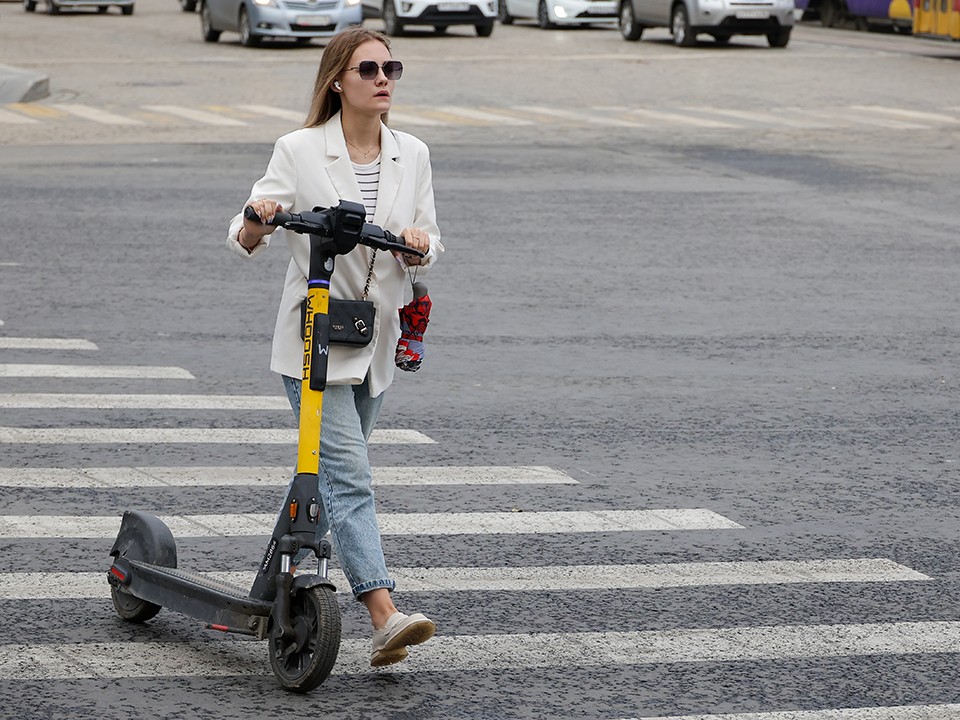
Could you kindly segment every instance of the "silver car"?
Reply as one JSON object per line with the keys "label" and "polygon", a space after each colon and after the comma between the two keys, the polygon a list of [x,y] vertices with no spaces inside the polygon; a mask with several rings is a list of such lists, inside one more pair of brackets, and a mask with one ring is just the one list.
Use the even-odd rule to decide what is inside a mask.
{"label": "silver car", "polygon": [[710,34],[719,45],[728,43],[732,35],[765,35],[771,47],[782,48],[788,45],[794,21],[794,0],[620,0],[619,13],[619,27],[624,39],[633,41],[639,40],[644,29],[651,27],[667,27],[671,29],[674,43],[679,46],[694,46],[697,42],[697,34]]}
{"label": "silver car", "polygon": [[241,44],[248,47],[259,45],[262,40],[268,38],[292,38],[301,43],[309,43],[312,38],[328,38],[351,25],[356,25],[362,22],[361,0],[200,0],[201,31],[203,39],[208,42],[216,42],[224,31],[239,32]]}
{"label": "silver car", "polygon": [[[78,8],[95,8],[101,13],[105,13],[110,6],[118,6],[123,15],[130,15],[134,13],[135,4],[134,0],[93,0],[45,0],[45,8],[47,13],[56,14],[63,10],[70,10]],[[26,12],[35,12],[39,0],[23,0],[23,6]]]}

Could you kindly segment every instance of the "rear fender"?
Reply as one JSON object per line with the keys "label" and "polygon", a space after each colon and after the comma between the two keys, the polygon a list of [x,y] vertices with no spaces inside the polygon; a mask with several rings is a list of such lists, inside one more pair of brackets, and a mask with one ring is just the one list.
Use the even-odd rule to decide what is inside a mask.
{"label": "rear fender", "polygon": [[123,515],[120,530],[110,553],[113,558],[122,557],[164,567],[177,568],[177,553],[175,541],[169,528],[156,516],[138,511],[126,511]]}

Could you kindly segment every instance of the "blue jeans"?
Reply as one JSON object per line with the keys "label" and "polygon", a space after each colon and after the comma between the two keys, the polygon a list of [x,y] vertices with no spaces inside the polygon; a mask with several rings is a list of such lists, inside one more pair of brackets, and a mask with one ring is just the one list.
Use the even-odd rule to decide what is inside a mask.
{"label": "blue jeans", "polygon": [[[321,421],[321,449],[318,492],[323,505],[317,532],[319,540],[330,530],[333,548],[355,596],[380,588],[394,589],[395,583],[388,576],[381,544],[381,537],[376,517],[371,467],[369,461],[367,443],[381,409],[383,394],[370,398],[367,380],[360,385],[328,385],[324,391]],[[299,422],[301,381],[282,375],[289,401]],[[294,559],[295,564],[306,558],[310,551],[301,551]]]}

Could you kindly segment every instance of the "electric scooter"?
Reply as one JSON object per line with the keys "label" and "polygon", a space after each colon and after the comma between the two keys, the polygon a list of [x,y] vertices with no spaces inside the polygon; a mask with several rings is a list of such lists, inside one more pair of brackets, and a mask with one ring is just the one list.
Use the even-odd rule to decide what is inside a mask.
{"label": "electric scooter", "polygon": [[[329,540],[315,537],[321,509],[318,493],[322,399],[326,383],[329,336],[328,302],[335,257],[352,251],[358,244],[424,256],[391,233],[366,222],[364,205],[343,200],[335,207],[294,214],[277,212],[271,224],[310,236],[310,260],[304,330],[303,374],[296,471],[250,592],[178,568],[176,544],[170,529],[156,516],[140,511],[124,511],[119,532],[110,554],[114,559],[107,576],[115,609],[123,620],[141,623],[151,619],[164,607],[202,620],[206,628],[268,640],[270,665],[282,688],[303,693],[318,687],[332,671],[338,654],[341,629],[339,609],[334,595],[336,588],[326,574],[331,552]],[[318,560],[318,573],[293,576],[292,558],[302,548],[309,548]],[[250,220],[260,220],[249,206],[244,215]]]}

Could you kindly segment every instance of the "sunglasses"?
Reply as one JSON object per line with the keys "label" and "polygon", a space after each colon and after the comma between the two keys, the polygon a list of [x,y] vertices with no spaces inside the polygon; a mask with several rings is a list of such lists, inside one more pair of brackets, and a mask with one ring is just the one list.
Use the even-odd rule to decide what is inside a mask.
{"label": "sunglasses", "polygon": [[361,61],[358,66],[347,68],[347,70],[358,70],[360,78],[364,80],[372,80],[376,78],[381,67],[385,76],[389,80],[397,80],[401,77],[403,69],[402,62],[394,60],[384,62],[382,66],[378,65],[375,61]]}

